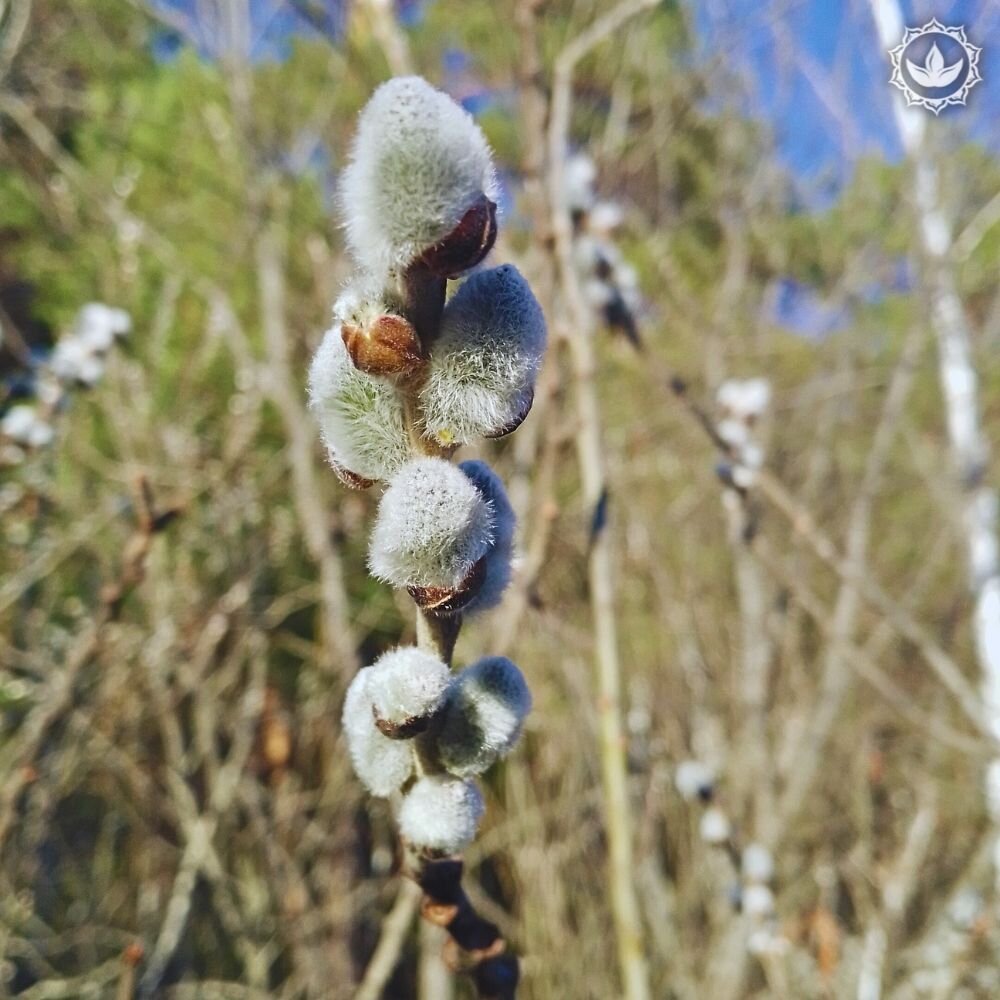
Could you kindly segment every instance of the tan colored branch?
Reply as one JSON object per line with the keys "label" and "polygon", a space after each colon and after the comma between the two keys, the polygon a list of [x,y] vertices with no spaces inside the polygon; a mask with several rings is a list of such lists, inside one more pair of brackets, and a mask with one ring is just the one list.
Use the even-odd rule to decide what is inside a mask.
{"label": "tan colored branch", "polygon": [[[869,605],[878,611],[897,633],[912,643],[944,686],[950,691],[965,714],[986,737],[993,738],[983,714],[980,700],[958,664],[933,637],[930,632],[884,590],[870,571],[862,575],[849,565],[837,547],[817,524],[811,514],[792,496],[775,476],[766,470],[759,470],[755,485],[761,495],[786,518],[795,536],[803,540],[818,558],[842,578],[851,582]],[[727,454],[728,446],[719,437],[711,420],[702,408],[689,397],[687,384],[681,379],[673,379],[672,388],[685,405],[686,410],[699,424],[720,450]]]}
{"label": "tan colored branch", "polygon": [[42,698],[18,731],[13,758],[6,770],[0,795],[0,849],[4,843],[16,816],[18,798],[36,777],[35,762],[51,729],[72,706],[79,680],[85,668],[99,653],[106,626],[118,619],[125,599],[144,579],[146,562],[154,537],[165,529],[180,512],[174,507],[158,509],[148,481],[143,474],[136,481],[136,527],[126,543],[118,576],[101,589],[100,605],[92,622],[84,629],[68,652],[65,665],[51,680],[48,695]]}
{"label": "tan colored branch", "polygon": [[314,425],[297,390],[290,357],[290,340],[286,322],[284,257],[286,236],[283,224],[283,206],[276,201],[272,205],[273,217],[265,222],[256,244],[258,293],[269,371],[268,389],[282,416],[288,441],[288,455],[293,481],[293,499],[309,553],[319,567],[326,643],[336,652],[338,673],[348,676],[357,668],[357,648],[350,620],[349,604],[340,557],[333,544],[329,516],[324,507],[314,456],[315,436]]}
{"label": "tan colored branch", "polygon": [[354,1000],[378,1000],[397,963],[411,925],[418,911],[422,895],[421,888],[414,882],[406,879],[400,887],[395,903],[383,921],[378,944],[370,959],[360,984],[354,996]]}
{"label": "tan colored branch", "polygon": [[[623,990],[626,1000],[647,1000],[650,994],[640,911],[636,895],[632,840],[633,828],[628,791],[625,740],[621,715],[621,678],[615,609],[613,539],[606,526],[599,524],[591,539],[588,562],[588,580],[594,630],[600,750],[605,820],[609,849],[609,884]],[[563,319],[560,327],[568,340],[573,368],[578,425],[576,444],[586,512],[596,521],[609,496],[603,461],[602,421],[596,388],[591,316],[584,303],[572,258],[572,222],[565,195],[564,162],[569,139],[573,75],[578,62],[632,18],[654,5],[653,0],[625,0],[597,19],[590,27],[568,43],[556,59],[548,136],[549,197]]]}

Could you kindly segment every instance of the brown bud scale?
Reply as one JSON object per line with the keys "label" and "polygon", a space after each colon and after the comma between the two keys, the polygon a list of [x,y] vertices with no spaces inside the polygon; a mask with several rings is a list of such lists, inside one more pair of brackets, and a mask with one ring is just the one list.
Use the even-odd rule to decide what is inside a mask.
{"label": "brown bud scale", "polygon": [[426,613],[440,617],[447,617],[459,613],[478,593],[486,577],[486,555],[475,563],[467,575],[456,588],[436,587],[411,587],[407,589],[416,604]]}
{"label": "brown bud scale", "polygon": [[412,325],[403,317],[390,314],[383,314],[367,325],[344,321],[341,331],[344,344],[356,368],[373,376],[392,378],[404,378],[412,376],[425,362],[419,339]]}
{"label": "brown bud scale", "polygon": [[340,481],[349,488],[353,489],[362,490],[367,489],[374,485],[376,481],[361,476],[340,465],[331,455],[329,459],[332,468]]}
{"label": "brown bud scale", "polygon": [[431,716],[417,716],[408,718],[399,723],[395,723],[381,718],[377,714],[373,706],[372,711],[376,727],[382,734],[391,739],[398,740],[411,739],[426,730],[430,722]]}

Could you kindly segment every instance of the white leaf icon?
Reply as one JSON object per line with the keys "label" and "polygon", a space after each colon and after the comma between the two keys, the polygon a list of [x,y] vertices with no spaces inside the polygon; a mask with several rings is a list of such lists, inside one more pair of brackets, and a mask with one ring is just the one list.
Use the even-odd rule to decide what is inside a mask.
{"label": "white leaf icon", "polygon": [[922,86],[930,88],[943,88],[952,84],[961,71],[964,61],[961,56],[952,66],[945,66],[942,54],[935,42],[930,50],[926,58],[923,68],[906,59],[907,68],[914,80]]}

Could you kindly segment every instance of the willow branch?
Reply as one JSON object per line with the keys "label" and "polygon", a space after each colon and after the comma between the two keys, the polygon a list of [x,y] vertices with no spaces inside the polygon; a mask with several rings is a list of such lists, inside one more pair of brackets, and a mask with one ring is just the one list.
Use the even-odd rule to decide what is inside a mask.
{"label": "willow branch", "polygon": [[[431,925],[442,928],[448,935],[443,957],[445,964],[451,971],[468,973],[481,1000],[514,1000],[519,979],[519,965],[517,957],[506,952],[506,944],[498,928],[478,914],[461,885],[464,863],[460,857],[438,858],[418,851],[404,841],[404,874],[422,890],[421,915]],[[445,282],[417,264],[410,268],[402,278],[407,317],[416,329],[426,356],[439,331],[445,296]],[[417,644],[451,666],[454,649],[462,624],[461,614],[439,615],[430,610],[417,608]],[[418,401],[419,387],[419,383],[400,386],[404,401],[404,418],[412,445],[419,454],[441,455],[441,448],[421,433]],[[431,764],[421,759],[420,766],[426,769]]]}
{"label": "willow branch", "polygon": [[613,539],[600,518],[609,495],[603,466],[602,421],[596,386],[591,317],[584,302],[572,258],[572,221],[565,194],[564,162],[570,127],[573,74],[579,61],[636,15],[654,6],[654,0],[623,0],[570,42],[556,58],[548,135],[549,187],[557,271],[576,386],[577,428],[576,443],[585,506],[598,530],[592,531],[588,562],[589,593],[595,635],[600,749],[605,816],[610,858],[610,892],[623,992],[627,1000],[647,1000],[650,994],[640,912],[634,884],[633,829],[628,792],[624,733],[621,716],[621,668],[619,659],[613,575]]}

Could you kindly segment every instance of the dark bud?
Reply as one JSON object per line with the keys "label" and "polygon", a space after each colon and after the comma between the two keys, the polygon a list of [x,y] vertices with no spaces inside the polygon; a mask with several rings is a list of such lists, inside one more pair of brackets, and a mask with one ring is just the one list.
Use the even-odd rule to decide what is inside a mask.
{"label": "dark bud", "polygon": [[464,865],[462,860],[455,856],[426,862],[419,874],[418,881],[424,892],[437,902],[457,905],[463,898],[461,883]]}
{"label": "dark bud", "polygon": [[417,261],[435,276],[446,278],[453,278],[479,264],[493,248],[497,234],[496,204],[482,193],[456,227],[441,241],[424,252]]}
{"label": "dark bud", "polygon": [[425,612],[436,617],[450,617],[462,611],[478,593],[485,579],[487,566],[487,555],[475,563],[467,575],[456,588],[432,587],[409,587],[408,591],[416,604]]}
{"label": "dark bud", "polygon": [[373,376],[402,379],[413,376],[425,362],[419,339],[414,328],[404,317],[392,314],[381,314],[369,322],[345,321],[342,325],[342,337],[346,348],[356,368]]}
{"label": "dark bud", "polygon": [[519,979],[519,969],[517,957],[509,954],[501,954],[479,963],[473,971],[473,976],[479,996],[499,1000],[506,1000],[514,997]]}

